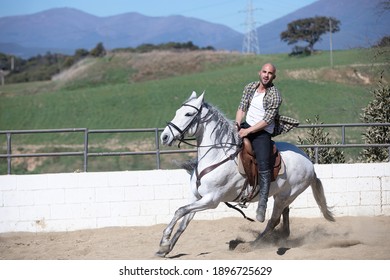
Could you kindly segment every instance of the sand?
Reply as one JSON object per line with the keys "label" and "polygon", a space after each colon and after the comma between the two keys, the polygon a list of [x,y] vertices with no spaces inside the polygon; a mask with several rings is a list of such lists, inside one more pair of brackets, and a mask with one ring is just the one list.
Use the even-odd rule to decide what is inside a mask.
{"label": "sand", "polygon": [[[242,218],[226,218],[214,221],[205,221],[193,220],[176,245],[174,249],[166,258],[184,260],[227,260],[242,259],[255,260],[259,259],[270,260],[390,260],[390,216],[379,216],[377,217],[336,217],[336,223],[329,222],[322,218],[291,218],[291,235],[286,239],[281,239],[277,234],[273,234],[269,239],[253,243],[260,231],[264,229],[265,225],[257,222],[250,222]],[[7,260],[155,260],[162,259],[154,255],[158,250],[160,239],[165,225],[160,225],[141,227],[117,227],[67,232],[35,233],[6,233],[0,234],[0,259]]]}

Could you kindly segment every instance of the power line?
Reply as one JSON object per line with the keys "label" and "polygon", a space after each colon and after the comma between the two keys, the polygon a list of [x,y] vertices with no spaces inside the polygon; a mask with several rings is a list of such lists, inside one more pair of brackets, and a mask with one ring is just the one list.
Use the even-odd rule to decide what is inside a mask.
{"label": "power line", "polygon": [[244,39],[242,48],[242,52],[245,53],[249,53],[260,54],[260,50],[258,40],[258,36],[256,28],[256,23],[254,19],[253,14],[254,9],[252,4],[252,0],[248,0],[247,4],[246,15],[246,20],[245,24],[246,28],[246,32],[244,36]]}

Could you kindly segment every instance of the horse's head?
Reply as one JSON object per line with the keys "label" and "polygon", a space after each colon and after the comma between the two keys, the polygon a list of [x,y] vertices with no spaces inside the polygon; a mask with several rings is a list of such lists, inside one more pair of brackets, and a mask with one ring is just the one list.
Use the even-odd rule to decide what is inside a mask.
{"label": "horse's head", "polygon": [[181,140],[187,135],[193,135],[196,133],[198,126],[202,109],[204,92],[198,98],[196,92],[193,92],[188,100],[177,110],[174,118],[169,122],[164,130],[161,135],[161,140],[162,144],[171,146],[175,140]]}

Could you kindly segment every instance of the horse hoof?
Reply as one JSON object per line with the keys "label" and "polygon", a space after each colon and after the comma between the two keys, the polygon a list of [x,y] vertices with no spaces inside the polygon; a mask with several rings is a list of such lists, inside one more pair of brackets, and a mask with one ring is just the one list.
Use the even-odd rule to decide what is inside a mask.
{"label": "horse hoof", "polygon": [[167,252],[163,252],[159,251],[154,254],[159,257],[165,258],[165,257],[167,254]]}
{"label": "horse hoof", "polygon": [[156,256],[163,257],[165,257],[170,251],[170,246],[168,245],[160,245],[160,249],[159,250],[156,254]]}

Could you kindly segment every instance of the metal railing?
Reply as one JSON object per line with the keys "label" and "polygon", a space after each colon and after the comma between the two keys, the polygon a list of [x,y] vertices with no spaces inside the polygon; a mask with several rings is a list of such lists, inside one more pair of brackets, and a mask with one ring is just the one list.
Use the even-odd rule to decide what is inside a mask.
{"label": "metal railing", "polygon": [[[157,169],[161,169],[161,161],[160,154],[171,154],[196,152],[196,149],[160,150],[159,132],[163,130],[160,128],[138,129],[99,129],[77,128],[69,128],[67,129],[49,129],[27,130],[10,130],[0,131],[0,135],[6,135],[6,154],[0,154],[0,158],[7,158],[7,174],[11,174],[11,163],[13,158],[45,157],[64,156],[83,156],[83,171],[88,172],[88,157],[111,156],[142,155],[156,155],[156,163]],[[70,152],[57,152],[35,153],[24,153],[12,154],[12,135],[29,134],[46,134],[48,133],[82,133],[84,140],[82,151]],[[139,133],[142,132],[153,133],[155,141],[155,150],[146,151],[106,152],[90,152],[89,135],[94,134],[121,133]]]}
{"label": "metal railing", "polygon": [[299,128],[313,128],[317,127],[326,128],[341,128],[341,143],[339,144],[305,145],[297,145],[298,147],[303,148],[313,148],[315,152],[315,163],[318,163],[319,153],[319,149],[324,148],[360,148],[377,147],[388,148],[389,154],[388,160],[390,163],[390,143],[380,144],[370,144],[366,143],[354,144],[346,144],[346,127],[363,127],[382,126],[386,126],[386,127],[390,126],[390,123],[352,123],[350,124],[327,124],[305,125],[299,125],[298,129]]}
{"label": "metal railing", "polygon": [[[13,158],[43,157],[66,156],[83,156],[83,171],[88,172],[88,157],[111,156],[142,155],[156,155],[156,165],[157,169],[161,169],[161,154],[167,154],[190,153],[196,152],[196,149],[182,149],[162,150],[160,147],[159,134],[162,129],[160,128],[138,129],[99,129],[77,128],[72,128],[68,129],[50,129],[28,130],[8,130],[0,131],[0,135],[6,135],[6,154],[0,154],[0,158],[7,158],[7,174],[11,174],[11,164]],[[82,133],[84,136],[83,150],[74,152],[58,152],[36,153],[20,153],[16,154],[12,153],[12,136],[20,134],[43,134],[46,133]],[[153,133],[155,142],[155,150],[143,151],[105,152],[89,152],[89,134],[95,134],[118,133],[139,133],[142,132]],[[390,123],[355,123],[351,124],[327,124],[305,125],[301,125],[297,128],[314,128],[318,127],[327,128],[341,128],[341,144],[309,145],[296,145],[301,148],[313,148],[315,151],[315,162],[318,163],[318,151],[322,148],[354,148],[358,147],[362,148],[373,147],[379,147],[388,148],[390,153],[390,143],[382,144],[368,144],[364,143],[360,144],[350,144],[346,143],[346,127],[353,127],[388,126],[390,126]]]}

